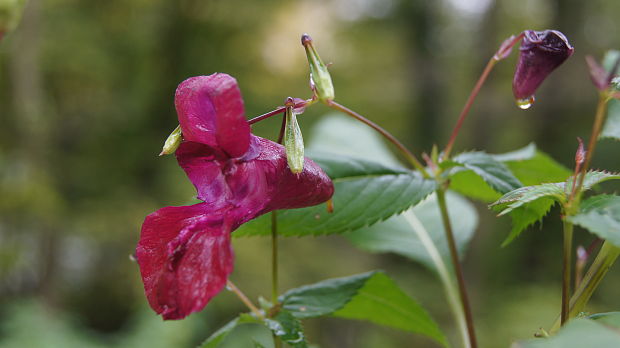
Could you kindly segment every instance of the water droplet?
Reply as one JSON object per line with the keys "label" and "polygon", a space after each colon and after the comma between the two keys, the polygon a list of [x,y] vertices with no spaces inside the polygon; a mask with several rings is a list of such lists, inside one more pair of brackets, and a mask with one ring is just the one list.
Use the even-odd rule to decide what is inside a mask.
{"label": "water droplet", "polygon": [[534,103],[535,99],[534,95],[530,96],[530,97],[522,99],[517,99],[516,102],[517,106],[521,109],[524,110],[529,109],[532,105]]}

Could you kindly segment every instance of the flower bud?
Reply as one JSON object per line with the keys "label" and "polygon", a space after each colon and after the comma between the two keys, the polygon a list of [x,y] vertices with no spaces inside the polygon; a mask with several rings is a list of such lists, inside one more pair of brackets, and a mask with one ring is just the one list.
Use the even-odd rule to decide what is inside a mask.
{"label": "flower bud", "polygon": [[295,105],[293,98],[288,98],[285,105],[286,109],[285,113],[286,121],[284,139],[283,138],[287,158],[287,162],[291,172],[295,174],[302,173],[304,166],[304,146],[302,134],[296,118]]}
{"label": "flower bud", "polygon": [[0,0],[0,41],[5,34],[13,30],[17,25],[21,17],[23,6],[25,2],[24,0]]}
{"label": "flower bud", "polygon": [[533,101],[533,96],[536,90],[548,75],[574,53],[574,49],[569,43],[566,37],[561,32],[554,30],[537,31],[527,30],[524,34],[520,49],[520,53],[513,81],[513,92],[516,99],[526,105],[527,101]]}
{"label": "flower bud", "polygon": [[165,142],[163,146],[162,150],[159,156],[168,155],[174,153],[181,143],[183,139],[181,129],[179,124],[168,137]]}
{"label": "flower bud", "polygon": [[303,34],[301,40],[302,44],[305,49],[310,68],[310,77],[311,85],[320,101],[334,100],[335,95],[334,89],[331,77],[326,65],[322,61],[312,43],[312,38],[307,34]]}

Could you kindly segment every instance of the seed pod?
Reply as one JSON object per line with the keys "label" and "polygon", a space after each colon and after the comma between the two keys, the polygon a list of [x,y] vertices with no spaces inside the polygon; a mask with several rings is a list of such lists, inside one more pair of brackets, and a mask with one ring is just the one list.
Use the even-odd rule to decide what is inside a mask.
{"label": "seed pod", "polygon": [[331,77],[327,67],[323,62],[317,52],[312,43],[312,39],[307,33],[302,36],[301,42],[305,49],[310,68],[310,75],[311,85],[315,91],[316,94],[319,99],[324,102],[334,99],[335,95],[334,89]]}
{"label": "seed pod", "polygon": [[284,139],[283,138],[287,158],[287,162],[292,173],[297,174],[303,172],[304,162],[304,145],[303,138],[297,119],[297,115],[294,109],[294,102],[292,98],[288,98],[286,105],[286,109],[285,113],[286,121]]}
{"label": "seed pod", "polygon": [[181,143],[183,139],[181,129],[179,124],[168,137],[165,142],[163,146],[162,150],[159,156],[166,155],[174,153]]}

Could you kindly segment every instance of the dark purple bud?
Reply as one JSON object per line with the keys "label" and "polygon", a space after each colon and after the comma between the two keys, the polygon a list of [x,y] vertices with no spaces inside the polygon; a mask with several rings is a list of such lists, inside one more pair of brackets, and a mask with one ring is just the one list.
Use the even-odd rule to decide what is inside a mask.
{"label": "dark purple bud", "polygon": [[521,45],[519,58],[513,81],[513,91],[514,95],[517,100],[531,100],[536,90],[549,74],[573,54],[574,49],[570,44],[565,36],[561,32],[554,30],[536,31],[528,30],[523,32],[524,36]]}

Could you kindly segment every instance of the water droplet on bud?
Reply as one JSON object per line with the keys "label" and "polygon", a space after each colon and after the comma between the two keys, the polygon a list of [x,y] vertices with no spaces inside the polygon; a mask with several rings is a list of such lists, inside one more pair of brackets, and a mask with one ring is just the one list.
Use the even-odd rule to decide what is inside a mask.
{"label": "water droplet on bud", "polygon": [[534,103],[535,99],[534,95],[530,96],[530,97],[522,99],[517,99],[516,102],[517,106],[521,109],[524,110],[529,109],[532,105]]}

